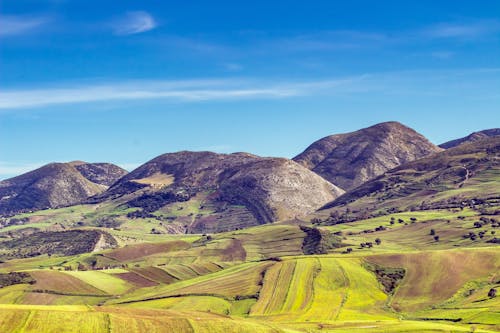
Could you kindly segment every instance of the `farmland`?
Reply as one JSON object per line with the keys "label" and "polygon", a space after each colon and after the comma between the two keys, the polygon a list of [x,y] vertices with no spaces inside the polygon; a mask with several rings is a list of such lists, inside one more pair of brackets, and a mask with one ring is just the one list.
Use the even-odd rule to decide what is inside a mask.
{"label": "farmland", "polygon": [[[321,331],[344,332],[355,330],[362,332],[471,332],[494,332],[500,329],[498,298],[488,298],[488,290],[499,287],[500,256],[497,247],[486,242],[491,236],[489,223],[482,226],[489,236],[475,241],[464,239],[463,235],[475,229],[474,223],[482,216],[472,209],[399,213],[333,226],[320,226],[323,233],[337,234],[343,245],[339,248],[332,248],[323,254],[304,255],[302,246],[307,234],[298,226],[303,222],[291,221],[210,235],[167,236],[165,240],[123,244],[117,248],[70,256],[45,256],[10,260],[0,265],[0,272],[21,271],[28,273],[36,282],[32,284],[15,284],[0,289],[0,310],[7,332],[89,332],[108,330],[117,331],[167,331],[171,329],[182,331],[215,332],[229,329],[244,332],[308,332]],[[404,276],[392,281],[395,290],[387,291],[382,284],[380,273],[375,274],[374,268],[381,272],[398,269]],[[62,321],[70,317],[75,319],[63,326],[43,326],[50,321]],[[434,229],[442,238],[438,243],[428,234]],[[357,244],[375,242],[376,237],[383,240],[377,245],[361,247]],[[366,232],[382,226],[386,227],[380,231]],[[345,249],[350,246],[352,250],[347,254]]]}

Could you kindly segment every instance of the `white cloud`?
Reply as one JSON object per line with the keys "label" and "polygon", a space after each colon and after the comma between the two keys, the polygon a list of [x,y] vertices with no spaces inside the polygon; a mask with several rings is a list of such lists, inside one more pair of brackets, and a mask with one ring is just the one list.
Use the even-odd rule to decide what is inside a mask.
{"label": "white cloud", "polygon": [[[455,94],[471,96],[471,91],[483,91],[477,97],[490,93],[482,87],[497,86],[500,68],[477,68],[475,69],[447,70],[424,70],[372,73],[342,78],[335,78],[315,80],[294,80],[264,79],[260,80],[244,79],[220,79],[156,81],[131,81],[71,86],[64,85],[65,88],[25,89],[12,89],[0,91],[0,112],[25,108],[36,108],[57,105],[72,105],[80,103],[96,103],[100,106],[112,106],[112,103],[127,101],[149,101],[173,103],[189,103],[219,101],[284,99],[308,96],[327,97],[344,95],[359,96],[365,93],[374,92],[381,94],[442,95],[451,96]],[[447,57],[448,53],[436,56]]]}
{"label": "white cloud", "polygon": [[483,21],[479,21],[468,23],[442,23],[427,27],[421,32],[424,37],[439,39],[442,38],[464,38],[468,39],[483,36],[500,32],[500,22],[496,20],[485,20]]}
{"label": "white cloud", "polygon": [[13,90],[5,90],[0,92],[0,109],[11,109],[37,107],[50,105],[125,100],[145,100],[160,99],[170,101],[195,102],[200,101],[236,99],[257,99],[282,98],[307,94],[310,89],[316,89],[320,86],[333,86],[346,83],[346,80],[336,80],[316,82],[274,83],[256,81],[234,80],[225,80],[159,81],[130,81],[126,83],[120,83],[98,84],[86,86],[77,86],[70,88],[60,88]]}
{"label": "white cloud", "polygon": [[46,24],[50,20],[46,17],[38,16],[39,17],[30,16],[8,15],[0,15],[0,37],[21,35],[27,33],[31,32],[36,29]]}
{"label": "white cloud", "polygon": [[141,33],[146,32],[152,30],[157,27],[157,23],[151,14],[144,11],[135,11],[126,13],[124,17],[116,20],[112,24],[113,31],[117,35],[129,35]]}

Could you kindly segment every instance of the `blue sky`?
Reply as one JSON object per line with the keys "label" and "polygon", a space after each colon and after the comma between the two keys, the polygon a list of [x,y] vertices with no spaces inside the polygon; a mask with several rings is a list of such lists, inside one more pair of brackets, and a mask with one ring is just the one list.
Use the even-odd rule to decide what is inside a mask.
{"label": "blue sky", "polygon": [[500,2],[495,0],[469,1],[290,1],[157,1],[3,0],[0,4],[0,179],[13,176],[52,161],[84,160],[92,162],[109,161],[130,169],[162,153],[183,150],[211,150],[221,152],[248,151],[259,155],[293,157],[314,141],[326,135],[350,131],[388,120],[397,120],[414,128],[436,143],[463,136],[470,132],[500,126]]}

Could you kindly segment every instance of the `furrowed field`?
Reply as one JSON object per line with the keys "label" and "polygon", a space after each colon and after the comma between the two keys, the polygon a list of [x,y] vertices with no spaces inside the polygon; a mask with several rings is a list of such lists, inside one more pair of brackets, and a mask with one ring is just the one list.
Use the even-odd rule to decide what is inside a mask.
{"label": "furrowed field", "polygon": [[[0,289],[0,326],[4,332],[334,332],[496,332],[500,330],[500,297],[487,297],[491,288],[500,288],[500,253],[495,244],[464,239],[462,235],[475,229],[473,224],[481,215],[468,209],[458,212],[442,210],[423,212],[400,213],[356,222],[318,228],[323,232],[336,233],[343,246],[330,248],[326,254],[303,254],[303,248],[307,235],[295,222],[273,224],[208,236],[204,235],[168,236],[162,241],[132,242],[119,248],[72,256],[43,256],[10,260],[0,264],[0,274],[15,271],[30,274],[34,282],[8,285]],[[432,228],[442,237],[438,243],[429,235]],[[360,243],[375,243],[376,237],[382,240],[378,245],[360,247]],[[382,226],[386,227],[375,232],[365,232]],[[490,226],[483,227],[490,233]]]}

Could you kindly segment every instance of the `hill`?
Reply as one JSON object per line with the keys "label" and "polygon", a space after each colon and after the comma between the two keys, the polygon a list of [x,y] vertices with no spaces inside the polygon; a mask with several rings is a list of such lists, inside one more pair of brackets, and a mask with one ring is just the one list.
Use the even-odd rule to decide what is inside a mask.
{"label": "hill", "polygon": [[114,183],[119,179],[127,174],[128,172],[120,167],[110,163],[96,163],[74,162],[70,162],[69,164],[73,165],[83,176],[92,182],[98,184],[103,185],[110,186]]}
{"label": "hill", "polygon": [[475,132],[465,137],[449,141],[445,143],[439,145],[439,147],[446,149],[452,148],[457,146],[463,143],[478,141],[489,137],[500,136],[500,128],[493,128],[495,129],[491,129]]}
{"label": "hill", "polygon": [[[500,209],[500,137],[491,137],[443,150],[396,167],[345,193],[312,171],[291,160],[276,158],[264,158],[245,153],[221,154],[206,152],[181,152],[161,155],[114,182],[115,168],[76,162],[51,167],[61,172],[43,170],[45,185],[55,179],[71,187],[74,179],[98,188],[100,192],[79,204],[0,217],[0,332],[362,332],[443,332],[491,333],[500,331],[500,257],[498,232]],[[36,176],[14,182],[28,194],[33,194],[30,180],[40,181]],[[65,186],[53,190],[64,196]],[[403,126],[397,123],[376,126]]]}
{"label": "hill", "polygon": [[414,161],[393,169],[378,177],[341,196],[323,208],[330,211],[333,220],[355,219],[394,212],[447,208],[462,208],[470,206],[490,214],[498,214],[499,195],[498,190],[498,183],[500,179],[500,137],[492,137],[487,139],[463,144],[439,153]]}
{"label": "hill", "polygon": [[6,215],[21,212],[72,205],[79,203],[94,195],[102,192],[112,183],[122,176],[126,174],[126,171],[112,164],[102,163],[93,164],[81,162],[74,162],[70,163],[51,163],[40,168],[16,177],[0,181],[0,214]]}
{"label": "hill", "polygon": [[419,133],[397,122],[382,123],[350,133],[332,135],[316,141],[303,152],[297,156],[293,160],[318,174],[332,183],[337,185],[346,190],[352,189],[373,178],[382,174],[386,171],[406,163],[439,151],[442,149],[435,146]]}
{"label": "hill", "polygon": [[309,170],[290,160],[279,158],[264,158],[244,153],[220,154],[209,152],[190,152],[184,151],[162,155],[144,164],[121,179],[104,192],[91,199],[92,203],[115,201],[121,202],[127,206],[142,209],[135,212],[135,217],[162,216],[170,223],[170,229],[176,225],[186,232],[217,232],[247,227],[308,214],[344,192]]}

